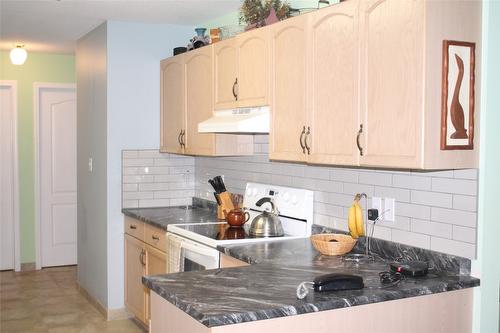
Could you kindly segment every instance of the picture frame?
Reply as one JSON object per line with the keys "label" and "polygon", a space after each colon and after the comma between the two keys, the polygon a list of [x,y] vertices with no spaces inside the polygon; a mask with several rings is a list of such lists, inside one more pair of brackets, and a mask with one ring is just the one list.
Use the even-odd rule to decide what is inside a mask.
{"label": "picture frame", "polygon": [[474,85],[475,87],[475,43],[461,41],[447,40],[443,40],[442,69],[442,89],[441,112],[441,150],[472,150],[474,147],[474,118],[475,96]]}

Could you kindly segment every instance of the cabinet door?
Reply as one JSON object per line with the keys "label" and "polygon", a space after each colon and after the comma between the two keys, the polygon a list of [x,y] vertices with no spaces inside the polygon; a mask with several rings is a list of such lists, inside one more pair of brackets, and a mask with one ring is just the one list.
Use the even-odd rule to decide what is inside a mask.
{"label": "cabinet door", "polygon": [[360,162],[356,144],[356,135],[359,124],[359,99],[358,88],[359,76],[358,11],[358,0],[352,0],[320,10],[311,15],[308,62],[311,66],[310,70],[309,93],[308,122],[312,134],[307,139],[308,145],[311,149],[308,158],[308,162],[319,164],[356,165]]}
{"label": "cabinet door", "polygon": [[236,108],[238,105],[238,101],[236,97],[238,90],[238,82],[236,82],[238,75],[238,61],[237,38],[232,38],[213,44],[214,70],[215,100],[215,109],[223,109]]}
{"label": "cabinet door", "polygon": [[[166,253],[146,244],[147,258],[147,268],[146,275],[150,275],[167,274],[167,267],[166,265],[167,261],[167,257]],[[150,316],[150,294],[148,291],[147,296],[147,319],[149,322]]]}
{"label": "cabinet door", "polygon": [[361,19],[362,51],[361,86],[362,95],[361,100],[363,133],[361,136],[364,155],[360,159],[361,165],[374,166],[407,167],[421,167],[423,97],[423,39],[424,1],[414,0],[371,0],[362,2]]}
{"label": "cabinet door", "polygon": [[186,94],[186,134],[184,140],[186,153],[194,155],[210,155],[214,154],[215,140],[214,134],[208,133],[198,133],[198,123],[199,123],[213,116],[213,112],[212,49],[209,45],[187,53],[186,56],[185,64]]}
{"label": "cabinet door", "polygon": [[181,55],[161,61],[161,96],[160,100],[161,106],[161,136],[160,151],[174,153],[182,153],[182,147],[179,141],[180,131],[185,129],[184,90],[183,55]]}
{"label": "cabinet door", "polygon": [[270,142],[270,158],[278,160],[305,161],[306,156],[300,145],[300,137],[306,122],[306,87],[307,71],[306,60],[307,36],[306,31],[308,15],[302,15],[271,25],[271,52],[272,62],[271,69],[272,73],[271,85],[272,104]]}
{"label": "cabinet door", "polygon": [[248,107],[268,105],[269,85],[270,78],[269,71],[270,54],[269,51],[269,42],[270,38],[269,33],[269,27],[265,27],[257,29],[238,35],[237,39],[238,43],[239,68],[238,81],[238,97],[239,107]]}
{"label": "cabinet door", "polygon": [[145,265],[146,261],[145,254],[146,252],[143,243],[134,237],[125,234],[125,304],[128,310],[132,312],[140,321],[146,323],[146,289],[142,283],[142,278],[145,273]]}

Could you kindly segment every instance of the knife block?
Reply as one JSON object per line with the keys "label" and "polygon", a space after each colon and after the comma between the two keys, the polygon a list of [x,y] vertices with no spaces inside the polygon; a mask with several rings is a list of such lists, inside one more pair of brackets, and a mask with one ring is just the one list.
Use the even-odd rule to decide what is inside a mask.
{"label": "knife block", "polygon": [[220,205],[218,205],[217,212],[217,218],[220,219],[225,219],[225,215],[224,212],[225,210],[227,214],[228,213],[235,208],[233,203],[231,199],[231,194],[228,192],[223,192],[219,194],[218,194]]}

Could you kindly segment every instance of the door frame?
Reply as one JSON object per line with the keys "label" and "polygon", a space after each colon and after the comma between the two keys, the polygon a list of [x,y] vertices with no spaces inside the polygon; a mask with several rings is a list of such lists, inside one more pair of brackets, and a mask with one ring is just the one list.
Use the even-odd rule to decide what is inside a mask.
{"label": "door frame", "polygon": [[17,81],[13,80],[0,80],[0,85],[9,87],[12,89],[13,99],[13,119],[12,117],[13,125],[13,159],[13,174],[14,178],[13,185],[13,201],[14,223],[13,227],[14,233],[14,270],[19,272],[21,268],[20,257],[20,223],[19,200],[19,180],[18,161],[19,157],[18,152],[18,130],[17,128],[18,104]]}
{"label": "door frame", "polygon": [[61,89],[74,90],[76,95],[76,83],[64,83],[42,82],[33,82],[33,99],[34,121],[34,190],[34,201],[35,205],[34,209],[35,223],[35,266],[36,270],[40,270],[42,261],[41,258],[42,248],[41,239],[41,202],[40,165],[40,103],[39,103],[41,91],[45,89]]}

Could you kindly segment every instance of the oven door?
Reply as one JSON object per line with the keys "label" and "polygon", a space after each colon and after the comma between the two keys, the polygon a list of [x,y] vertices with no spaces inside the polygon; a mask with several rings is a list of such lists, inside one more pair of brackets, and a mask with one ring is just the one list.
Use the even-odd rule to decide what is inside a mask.
{"label": "oven door", "polygon": [[180,260],[181,266],[181,270],[185,272],[192,271],[198,271],[219,268],[219,251],[210,247],[201,244],[187,239],[183,239],[181,246]]}

